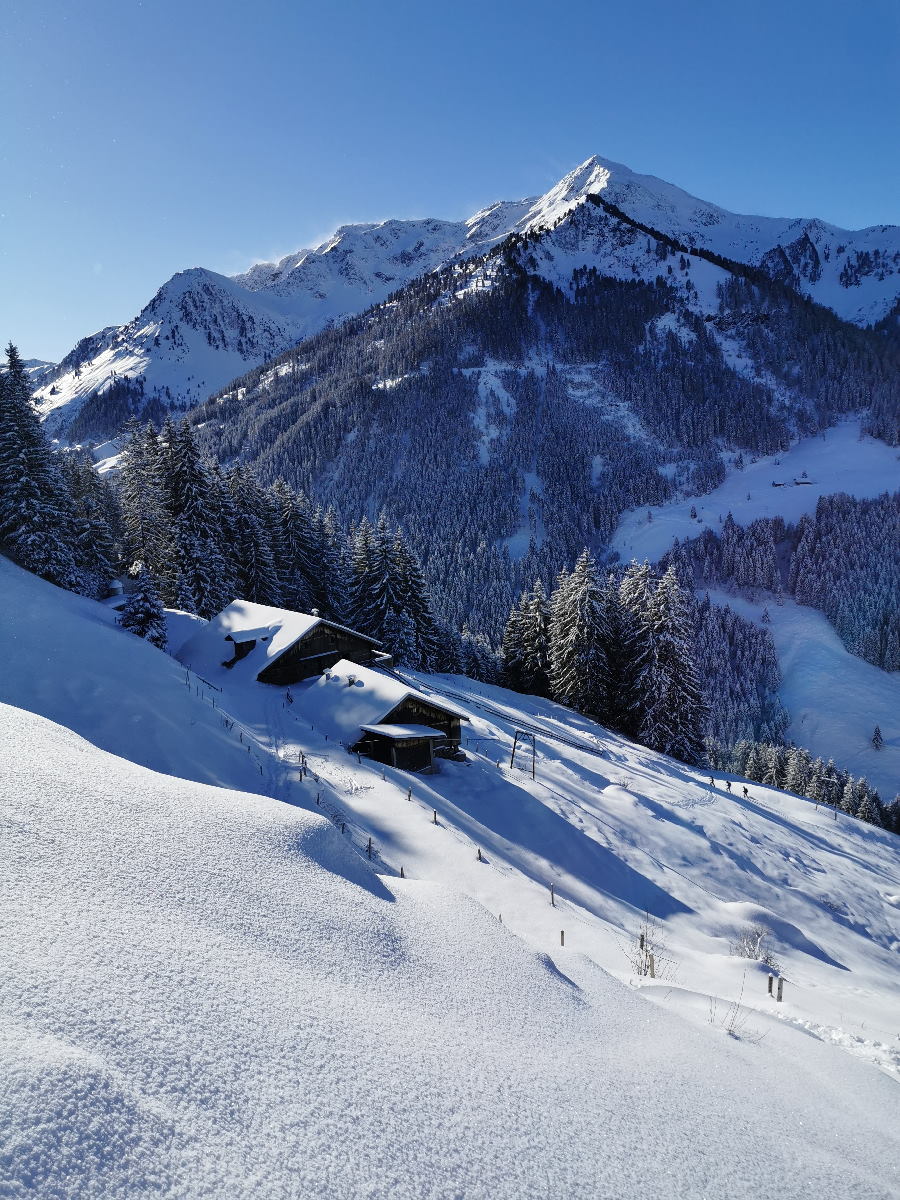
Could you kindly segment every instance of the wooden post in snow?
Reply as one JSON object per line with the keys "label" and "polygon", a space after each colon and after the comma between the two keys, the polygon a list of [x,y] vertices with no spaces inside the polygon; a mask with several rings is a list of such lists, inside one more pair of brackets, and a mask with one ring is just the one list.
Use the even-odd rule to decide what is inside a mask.
{"label": "wooden post in snow", "polygon": [[564,930],[560,930],[560,943],[564,948],[565,942],[565,934]]}
{"label": "wooden post in snow", "polygon": [[550,891],[551,905],[555,907],[555,889],[553,883],[550,886]]}
{"label": "wooden post in snow", "polygon": [[784,981],[783,977],[779,977],[778,982],[776,999],[779,1003],[783,1001],[783,987]]}
{"label": "wooden post in snow", "polygon": [[438,823],[436,810],[433,810],[433,824],[437,825]]}
{"label": "wooden post in snow", "polygon": [[368,839],[367,848],[367,856],[371,859],[372,851],[372,840],[371,835]]}
{"label": "wooden post in snow", "polygon": [[773,988],[774,978],[773,974],[769,973],[768,978],[768,995],[771,996],[773,995]]}

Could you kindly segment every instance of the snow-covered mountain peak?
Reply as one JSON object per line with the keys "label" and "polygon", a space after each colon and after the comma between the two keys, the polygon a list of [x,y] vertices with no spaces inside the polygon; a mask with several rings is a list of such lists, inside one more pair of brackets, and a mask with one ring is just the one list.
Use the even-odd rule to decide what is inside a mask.
{"label": "snow-covered mountain peak", "polygon": [[531,229],[552,225],[567,214],[575,206],[583,202],[589,194],[595,194],[606,188],[611,174],[611,165],[605,165],[596,156],[588,159],[569,173],[540,198],[534,201],[527,220],[527,227]]}
{"label": "snow-covered mountain peak", "polygon": [[[655,231],[679,243],[760,268],[861,326],[879,321],[895,307],[900,293],[900,228],[885,226],[855,232],[840,230],[819,220],[737,215],[693,196],[673,184],[592,155],[541,195],[491,204],[465,220],[395,219],[342,226],[315,248],[304,248],[230,278],[197,266],[172,277],[133,321],[84,338],[57,367],[34,375],[43,412],[53,414],[54,433],[62,433],[86,401],[132,379],[146,400],[167,406],[197,403],[238,375],[333,323],[382,301],[410,281],[455,260],[487,252],[512,234],[531,234],[560,226],[541,256],[549,276],[563,283],[576,265],[620,278],[654,278],[658,268],[640,228]],[[122,403],[95,406],[79,424],[79,437],[113,433]],[[716,278],[690,280],[708,308],[716,303]],[[637,228],[623,231],[620,218],[587,202],[597,195]]]}

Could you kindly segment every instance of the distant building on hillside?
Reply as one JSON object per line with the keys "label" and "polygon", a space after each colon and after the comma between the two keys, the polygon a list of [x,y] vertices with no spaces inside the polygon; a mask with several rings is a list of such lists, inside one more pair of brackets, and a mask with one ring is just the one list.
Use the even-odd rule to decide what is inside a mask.
{"label": "distant building on hillside", "polygon": [[350,660],[341,660],[298,696],[297,703],[317,727],[350,750],[363,754],[385,764],[408,770],[423,770],[433,767],[435,751],[452,753],[458,749],[461,736],[461,722],[469,719],[444,700],[411,687],[396,676],[361,666]]}
{"label": "distant building on hillside", "polygon": [[232,669],[241,664],[241,674],[250,675],[260,682],[284,686],[318,675],[343,658],[359,664],[391,665],[390,656],[382,653],[376,640],[313,614],[306,614],[236,599],[191,638],[178,653],[178,659],[203,674],[221,666]]}

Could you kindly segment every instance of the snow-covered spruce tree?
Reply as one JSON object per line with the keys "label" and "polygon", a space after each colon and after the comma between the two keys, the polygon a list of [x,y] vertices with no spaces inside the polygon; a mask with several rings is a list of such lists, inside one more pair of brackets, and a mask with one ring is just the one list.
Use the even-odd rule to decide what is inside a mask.
{"label": "snow-covered spruce tree", "polygon": [[871,743],[874,749],[879,750],[883,749],[884,741],[882,733],[879,726],[876,725],[871,739]]}
{"label": "snow-covered spruce tree", "polygon": [[119,532],[120,523],[117,503],[107,480],[98,474],[89,458],[83,453],[72,451],[61,456],[60,468],[69,498],[72,517],[73,542],[72,546],[77,566],[82,576],[84,594],[97,598],[104,596],[109,583],[120,567],[121,551]]}
{"label": "snow-covered spruce tree", "polygon": [[549,695],[549,605],[542,581],[538,577],[526,598],[521,635],[522,642],[521,669],[524,693],[540,696]]}
{"label": "snow-covered spruce tree", "polygon": [[847,781],[843,788],[839,806],[842,811],[851,816],[856,816],[859,806],[856,783],[852,778]]}
{"label": "snow-covered spruce tree", "polygon": [[155,583],[149,573],[143,571],[137,579],[135,588],[129,596],[118,620],[122,628],[148,641],[161,650],[165,650],[167,645],[166,623],[162,604]]}
{"label": "snow-covered spruce tree", "polygon": [[171,520],[174,555],[172,579],[180,572],[196,602],[198,615],[209,618],[219,611],[233,598],[234,588],[228,561],[222,550],[221,530],[216,526],[213,487],[210,473],[202,460],[190,426],[184,420],[176,427],[170,418],[166,423],[161,438],[164,450],[162,457],[168,509]]}
{"label": "snow-covered spruce tree", "polygon": [[604,609],[596,561],[586,549],[579,558],[571,574],[561,576],[550,602],[549,631],[549,683],[551,696],[559,702],[587,714],[603,719],[608,701],[608,669],[606,651],[608,632],[603,623]]}
{"label": "snow-covered spruce tree", "polygon": [[383,624],[383,646],[392,656],[397,665],[415,669],[421,666],[414,622],[407,612],[390,609]]}
{"label": "snow-covered spruce tree", "polygon": [[522,693],[526,692],[522,662],[524,654],[523,633],[528,605],[528,592],[522,592],[518,600],[511,610],[505,626],[500,653],[502,665],[502,683],[512,690]]}
{"label": "snow-covered spruce tree", "polygon": [[372,534],[368,552],[367,569],[359,581],[356,605],[361,629],[381,641],[385,641],[385,624],[391,610],[399,612],[404,610],[404,599],[400,592],[393,549],[394,534],[389,525],[386,515],[382,513]]}
{"label": "snow-covered spruce tree", "polygon": [[621,615],[620,658],[621,668],[615,704],[619,714],[617,728],[628,737],[638,739],[646,703],[645,688],[651,653],[650,611],[654,593],[654,578],[648,562],[639,563],[632,561],[624,572],[619,587],[620,611]]}
{"label": "snow-covered spruce tree", "polygon": [[867,791],[859,806],[856,815],[862,821],[880,827],[884,826],[882,807],[877,793]]}
{"label": "snow-covered spruce tree", "polygon": [[410,549],[402,530],[396,528],[391,549],[391,569],[395,599],[400,611],[411,619],[415,640],[415,657],[421,670],[434,672],[439,656],[439,635],[432,596],[418,559]]}
{"label": "snow-covered spruce tree", "polygon": [[164,591],[174,581],[175,571],[171,517],[166,497],[163,456],[158,434],[151,423],[142,428],[136,421],[127,426],[128,437],[120,464],[118,490],[124,546],[123,553],[127,571],[132,575],[146,569],[159,581]]}
{"label": "snow-covered spruce tree", "polygon": [[32,402],[30,388],[24,366],[15,346],[11,342],[7,348],[7,364],[0,374],[0,548],[26,569],[62,587],[75,591],[82,590],[83,580],[75,561],[71,503],[53,452],[45,437]]}
{"label": "snow-covered spruce tree", "polygon": [[235,466],[228,475],[229,488],[236,524],[232,552],[236,575],[236,592],[244,599],[257,603],[281,606],[282,596],[269,527],[270,514],[266,497],[249,468]]}
{"label": "snow-covered spruce tree", "polygon": [[308,501],[293,492],[282,479],[269,490],[269,501],[276,516],[277,523],[273,540],[273,550],[283,602],[290,610],[307,612],[314,606],[314,588],[311,564],[314,559],[314,545]]}
{"label": "snow-covered spruce tree", "polygon": [[347,601],[347,615],[349,623],[358,631],[373,637],[377,636],[369,622],[368,590],[375,565],[376,549],[374,531],[368,518],[364,516],[350,534],[349,543],[349,587]]}
{"label": "snow-covered spruce tree", "polygon": [[499,658],[484,635],[473,632],[465,625],[460,633],[461,655],[461,672],[470,678],[489,683],[499,682],[501,671]]}
{"label": "snow-covered spruce tree", "polygon": [[639,740],[648,747],[688,763],[701,762],[703,755],[703,732],[706,721],[706,711],[696,667],[696,657],[693,642],[693,623],[688,596],[679,585],[674,567],[670,567],[659,582],[652,597],[648,618],[649,647],[637,679],[641,717],[638,733]]}
{"label": "snow-covered spruce tree", "polygon": [[334,509],[330,507],[316,512],[314,521],[315,541],[315,556],[310,577],[313,586],[315,605],[323,616],[341,623],[352,624],[353,579],[348,556],[348,548]]}

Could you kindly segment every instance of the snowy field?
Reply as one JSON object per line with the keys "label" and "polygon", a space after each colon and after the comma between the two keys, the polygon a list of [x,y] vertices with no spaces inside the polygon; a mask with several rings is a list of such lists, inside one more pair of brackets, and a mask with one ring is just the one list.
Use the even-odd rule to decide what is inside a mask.
{"label": "snowy field", "polygon": [[[748,455],[744,469],[732,470],[723,483],[708,495],[634,510],[623,515],[610,546],[623,560],[656,561],[671,547],[676,537],[683,541],[698,536],[707,526],[717,532],[729,511],[738,523],[745,526],[757,518],[782,516],[787,522],[796,522],[804,513],[813,513],[820,496],[843,492],[863,500],[900,487],[900,452],[882,442],[861,435],[859,419],[842,422],[819,436],[799,440],[787,452],[751,461]],[[691,508],[696,507],[697,519],[690,517]],[[794,483],[805,475],[809,483]]]}
{"label": "snowy field", "polygon": [[[555,705],[453,677],[409,677],[467,711],[465,763],[444,762],[435,776],[409,775],[353,757],[318,725],[313,684],[281,690],[253,683],[250,660],[198,676],[111,625],[107,611],[0,563],[6,612],[0,648],[10,668],[3,677],[0,745],[5,858],[0,975],[0,1156],[12,1196],[548,1196],[896,1197],[900,1145],[893,1116],[900,1088],[897,954],[900,949],[900,840],[754,783],[749,797],[620,739]],[[784,1004],[768,998],[764,965],[729,952],[740,931],[761,925],[786,979]],[[657,979],[639,973],[637,937],[649,914]],[[535,732],[535,781],[529,755],[508,766],[514,729]]]}
{"label": "snowy field", "polygon": [[[740,615],[759,624],[764,608],[770,615],[770,629],[784,680],[778,694],[793,719],[785,737],[827,761],[829,757],[856,776],[865,775],[887,803],[900,791],[900,672],[887,672],[849,653],[824,615],[785,597],[781,602],[770,596],[753,602],[725,591],[709,591],[712,603],[729,606]],[[876,724],[881,728],[885,746],[879,752],[870,743]]]}

